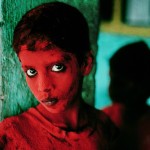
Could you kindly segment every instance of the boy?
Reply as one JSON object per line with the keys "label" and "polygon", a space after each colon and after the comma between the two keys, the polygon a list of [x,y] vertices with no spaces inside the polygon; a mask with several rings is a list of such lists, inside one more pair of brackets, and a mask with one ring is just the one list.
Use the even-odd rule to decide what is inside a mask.
{"label": "boy", "polygon": [[105,114],[85,104],[81,97],[81,93],[83,77],[89,74],[92,68],[93,58],[90,49],[88,26],[84,17],[77,9],[61,2],[53,2],[44,4],[33,9],[26,13],[16,27],[14,33],[13,47],[17,54],[21,63],[23,71],[25,72],[27,84],[40,104],[36,108],[32,108],[20,115],[6,119],[0,124],[0,148],[5,149],[42,149],[55,149],[57,150],[62,149],[99,150],[108,149],[115,135],[115,128]]}

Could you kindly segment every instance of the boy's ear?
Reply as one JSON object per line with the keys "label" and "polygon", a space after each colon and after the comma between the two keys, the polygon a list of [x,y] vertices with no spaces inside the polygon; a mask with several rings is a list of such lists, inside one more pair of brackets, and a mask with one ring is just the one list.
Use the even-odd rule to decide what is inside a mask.
{"label": "boy's ear", "polygon": [[91,51],[87,53],[85,60],[82,65],[81,67],[82,75],[84,76],[88,75],[91,71],[93,66],[93,58],[92,51]]}

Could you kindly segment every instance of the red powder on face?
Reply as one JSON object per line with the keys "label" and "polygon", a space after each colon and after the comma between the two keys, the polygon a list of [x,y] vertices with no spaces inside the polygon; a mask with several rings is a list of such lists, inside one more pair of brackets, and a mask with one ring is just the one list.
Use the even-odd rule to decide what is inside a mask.
{"label": "red powder on face", "polygon": [[64,52],[57,48],[51,49],[53,50],[39,51],[28,51],[25,47],[21,47],[23,48],[19,54],[19,58],[21,61],[22,67],[26,75],[26,80],[28,84],[29,87],[34,95],[41,104],[45,106],[45,108],[54,113],[60,112],[68,108],[74,99],[74,97],[78,97],[80,92],[79,91],[80,88],[79,83],[81,76],[81,72],[76,57],[72,54],[71,54]]}
{"label": "red powder on face", "polygon": [[[114,125],[104,113],[91,107],[84,103],[81,97],[81,92],[82,82],[83,76],[88,74],[90,72],[92,59],[89,58],[86,65],[79,66],[77,59],[74,55],[63,51],[55,46],[50,50],[45,50],[29,51],[25,45],[22,46],[19,54],[19,58],[21,62],[23,70],[26,75],[26,80],[29,87],[34,95],[40,103],[36,108],[32,108],[20,115],[6,119],[0,124],[0,149],[22,149],[31,150],[29,149],[44,150],[51,149],[58,150],[62,149],[67,150],[105,150],[110,148],[111,144],[116,136],[116,129]],[[40,42],[39,47],[43,48],[42,42],[41,44]],[[47,43],[43,43],[44,45]]]}

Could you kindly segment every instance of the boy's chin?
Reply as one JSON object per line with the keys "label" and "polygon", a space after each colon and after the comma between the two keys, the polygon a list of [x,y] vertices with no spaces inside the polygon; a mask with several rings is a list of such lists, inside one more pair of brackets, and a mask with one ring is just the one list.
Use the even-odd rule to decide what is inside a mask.
{"label": "boy's chin", "polygon": [[48,112],[53,114],[57,114],[61,113],[65,111],[65,108],[60,107],[58,106],[54,106],[56,107],[52,106],[43,104],[42,105]]}

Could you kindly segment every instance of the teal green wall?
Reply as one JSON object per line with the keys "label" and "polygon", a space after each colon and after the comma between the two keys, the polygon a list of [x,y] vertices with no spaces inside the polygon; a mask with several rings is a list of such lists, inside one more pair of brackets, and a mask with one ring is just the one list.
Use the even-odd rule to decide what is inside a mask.
{"label": "teal green wall", "polygon": [[[2,28],[2,40],[1,44],[3,47],[1,52],[2,52],[1,60],[2,60],[1,64],[2,72],[0,72],[0,76],[2,76],[2,96],[5,98],[2,100],[0,100],[0,110],[1,108],[0,114],[1,118],[0,119],[1,120],[6,117],[18,114],[32,106],[36,105],[38,103],[37,102],[34,97],[29,90],[26,84],[23,73],[22,73],[20,64],[17,57],[12,48],[12,41],[13,31],[16,24],[20,19],[23,14],[28,10],[42,3],[46,2],[50,2],[50,0],[2,0],[2,6],[3,24],[1,30]],[[99,15],[98,8],[98,0],[61,0],[64,2],[68,3],[77,7],[83,12],[89,23],[90,31],[90,37],[94,54],[95,55],[96,54],[97,46],[97,37],[99,22],[98,17],[99,19],[98,13]],[[86,78],[85,79],[82,93],[84,98],[89,104],[93,105],[94,101],[94,81],[95,65],[94,63],[94,68],[90,76]]]}

